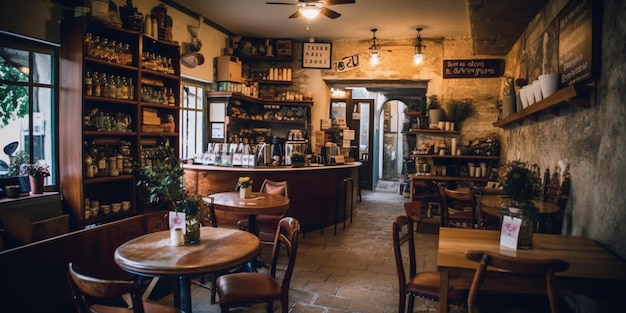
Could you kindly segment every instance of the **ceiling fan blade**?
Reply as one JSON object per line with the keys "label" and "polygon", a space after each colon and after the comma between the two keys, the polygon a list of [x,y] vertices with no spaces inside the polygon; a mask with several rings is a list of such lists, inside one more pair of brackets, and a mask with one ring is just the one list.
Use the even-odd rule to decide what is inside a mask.
{"label": "ceiling fan blade", "polygon": [[322,0],[321,2],[325,5],[332,5],[347,4],[351,4],[355,3],[355,0]]}
{"label": "ceiling fan blade", "polygon": [[297,5],[297,3],[293,3],[277,2],[265,2],[265,4],[281,5]]}
{"label": "ceiling fan blade", "polygon": [[337,12],[332,10],[325,7],[321,7],[323,8],[320,8],[320,13],[332,19],[333,19],[337,18],[341,16],[341,14]]}
{"label": "ceiling fan blade", "polygon": [[301,14],[299,10],[296,10],[293,14],[288,17],[291,18],[297,18],[301,16]]}

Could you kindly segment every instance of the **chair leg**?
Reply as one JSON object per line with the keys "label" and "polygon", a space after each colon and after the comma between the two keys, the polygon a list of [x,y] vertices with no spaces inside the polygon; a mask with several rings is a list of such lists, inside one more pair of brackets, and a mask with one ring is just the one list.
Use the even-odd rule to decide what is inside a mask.
{"label": "chair leg", "polygon": [[399,298],[398,313],[403,313],[405,312],[406,300],[406,293],[401,292]]}
{"label": "chair leg", "polygon": [[407,313],[413,313],[414,307],[415,297],[411,295],[412,296],[409,296],[408,304]]}
{"label": "chair leg", "polygon": [[266,306],[266,312],[269,313],[273,313],[273,301],[269,300],[271,301],[267,301]]}

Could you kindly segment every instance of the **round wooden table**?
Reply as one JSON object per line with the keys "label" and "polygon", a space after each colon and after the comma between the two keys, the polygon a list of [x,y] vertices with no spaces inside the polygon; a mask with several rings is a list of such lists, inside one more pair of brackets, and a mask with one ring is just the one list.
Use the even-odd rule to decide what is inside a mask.
{"label": "round wooden table", "polygon": [[[502,207],[503,199],[505,196],[502,195],[486,194],[481,196],[480,200],[481,210],[485,213],[493,216],[500,217],[504,214],[508,212],[508,210]],[[533,202],[537,208],[539,214],[546,214],[555,213],[559,212],[560,208],[557,204],[550,202],[543,201],[539,200],[533,200]]]}
{"label": "round wooden table", "polygon": [[173,276],[179,278],[180,288],[179,296],[180,308],[183,312],[191,312],[191,301],[190,278],[201,274],[218,272],[238,267],[254,259],[260,250],[260,240],[255,236],[247,232],[233,229],[206,227],[201,227],[199,243],[180,246],[171,246],[170,241],[170,230],[151,233],[128,241],[117,248],[114,254],[114,260],[123,270],[138,275],[139,279],[146,276],[151,277],[160,277]]}
{"label": "round wooden table", "polygon": [[256,223],[256,214],[283,214],[289,207],[290,202],[288,198],[280,195],[269,194],[257,192],[251,192],[251,198],[241,199],[238,191],[232,191],[230,192],[223,192],[212,194],[202,199],[210,206],[214,206],[214,209],[237,213],[246,214],[249,220],[248,229],[249,233],[257,234]]}

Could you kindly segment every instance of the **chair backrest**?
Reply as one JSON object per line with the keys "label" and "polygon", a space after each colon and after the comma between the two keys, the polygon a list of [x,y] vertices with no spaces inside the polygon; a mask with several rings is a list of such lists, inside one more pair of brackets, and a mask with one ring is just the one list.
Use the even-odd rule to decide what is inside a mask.
{"label": "chair backrest", "polygon": [[288,294],[290,282],[294,267],[296,258],[298,243],[298,237],[300,230],[300,224],[298,220],[292,217],[285,217],[280,220],[275,234],[274,243],[271,255],[270,275],[275,278],[276,276],[276,269],[281,245],[285,248],[289,259],[287,267],[284,274],[281,286],[283,296]]}
{"label": "chair backrest", "polygon": [[274,181],[267,179],[265,179],[262,184],[261,189],[260,187],[260,192],[270,194],[275,194],[284,196],[288,198],[288,185],[287,181]]}
{"label": "chair backrest", "polygon": [[72,292],[76,301],[77,307],[79,313],[90,313],[89,302],[88,298],[101,299],[109,299],[118,297],[130,293],[133,306],[133,312],[144,313],[143,303],[140,295],[140,291],[134,283],[130,281],[116,280],[107,280],[92,277],[81,273],[77,266],[70,262],[68,267],[69,279]]}
{"label": "chair backrest", "polygon": [[392,224],[393,245],[399,283],[400,292],[401,294],[405,293],[406,287],[407,277],[404,265],[404,259],[402,253],[402,247],[405,243],[408,245],[409,261],[408,267],[409,273],[409,277],[416,276],[416,262],[414,238],[413,234],[414,226],[413,220],[406,216],[397,216],[394,220]]}
{"label": "chair backrest", "polygon": [[[545,277],[546,283],[545,288],[552,313],[558,312],[556,297],[554,289],[554,274],[569,269],[569,263],[563,260],[555,259],[527,259],[508,256],[497,253],[481,251],[466,251],[466,258],[480,263],[475,273],[470,289],[468,297],[468,305],[469,313],[476,312],[476,297],[484,283],[484,275],[489,266],[499,269],[505,270],[515,274],[522,274],[526,277],[531,276]],[[499,289],[494,291],[506,291],[503,286],[511,285],[507,283],[497,285]],[[533,290],[542,291],[541,286],[538,286]],[[503,280],[507,280],[504,276]]]}
{"label": "chair backrest", "polygon": [[446,187],[440,186],[441,197],[442,201],[441,215],[442,221],[442,226],[448,226],[451,218],[448,210],[462,212],[469,208],[471,209],[471,225],[472,229],[476,223],[476,199],[471,190],[463,189],[462,190],[456,189],[449,189]]}

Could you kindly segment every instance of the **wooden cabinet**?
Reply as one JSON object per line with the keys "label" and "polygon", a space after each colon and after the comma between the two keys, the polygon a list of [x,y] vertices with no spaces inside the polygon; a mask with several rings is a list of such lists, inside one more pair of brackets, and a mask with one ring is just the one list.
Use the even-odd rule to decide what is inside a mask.
{"label": "wooden cabinet", "polygon": [[[179,46],[169,42],[161,41],[138,32],[114,27],[86,17],[67,19],[62,23],[60,63],[59,128],[60,182],[63,198],[70,212],[72,228],[82,228],[89,225],[109,222],[134,215],[142,210],[137,199],[135,168],[151,161],[150,149],[168,140],[173,147],[178,147],[178,125],[180,90]],[[100,206],[126,203],[120,210],[113,208],[100,210],[93,204],[94,199]]]}
{"label": "wooden cabinet", "polygon": [[[246,144],[253,144],[273,136],[286,139],[292,129],[301,130],[305,140],[310,130],[310,109],[313,104],[312,101],[263,100],[231,92],[209,92],[208,97],[209,106],[218,105],[224,105],[227,118],[224,137],[227,142],[242,142]],[[209,138],[219,138],[220,134],[211,133]]]}

